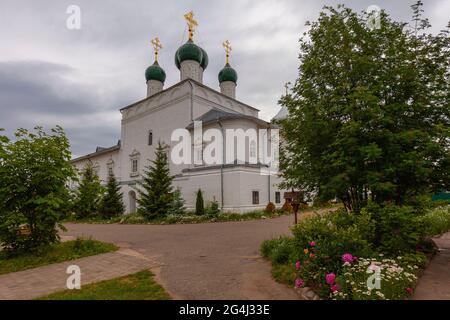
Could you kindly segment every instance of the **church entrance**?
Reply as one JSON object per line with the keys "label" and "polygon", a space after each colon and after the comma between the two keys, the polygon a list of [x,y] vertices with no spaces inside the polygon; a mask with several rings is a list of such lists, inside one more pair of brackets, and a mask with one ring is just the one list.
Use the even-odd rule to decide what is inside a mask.
{"label": "church entrance", "polygon": [[129,190],[129,213],[135,213],[136,211],[136,195],[135,191],[131,190],[130,192]]}

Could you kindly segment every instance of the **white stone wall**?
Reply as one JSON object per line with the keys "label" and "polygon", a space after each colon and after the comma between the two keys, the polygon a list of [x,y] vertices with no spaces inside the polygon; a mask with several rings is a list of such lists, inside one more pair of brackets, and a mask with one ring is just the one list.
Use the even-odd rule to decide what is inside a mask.
{"label": "white stone wall", "polygon": [[221,93],[235,99],[236,95],[236,85],[234,82],[230,81],[223,81],[225,82],[221,82],[220,85]]}
{"label": "white stone wall", "polygon": [[163,82],[156,80],[150,80],[148,81],[147,82],[147,97],[149,97],[163,90]]}

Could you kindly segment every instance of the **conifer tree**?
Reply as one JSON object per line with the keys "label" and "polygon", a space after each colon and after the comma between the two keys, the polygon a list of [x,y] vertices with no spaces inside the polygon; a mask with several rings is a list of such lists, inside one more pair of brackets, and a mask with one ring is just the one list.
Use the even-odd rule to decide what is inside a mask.
{"label": "conifer tree", "polygon": [[197,193],[196,202],[196,212],[195,210],[196,215],[203,215],[205,214],[204,203],[201,189],[199,189]]}
{"label": "conifer tree", "polygon": [[167,147],[159,141],[155,153],[155,160],[150,162],[153,163],[147,167],[144,173],[143,181],[140,183],[141,189],[139,192],[140,196],[139,201],[138,199],[139,207],[138,212],[149,220],[157,217],[166,215],[171,206],[172,194],[172,180],[173,178],[170,174],[167,155],[166,151]]}
{"label": "conifer tree", "polygon": [[99,210],[100,215],[107,218],[113,216],[122,215],[124,212],[123,196],[120,191],[120,187],[113,173],[108,178],[107,186],[106,187],[106,192],[103,197],[100,203]]}
{"label": "conifer tree", "polygon": [[84,218],[90,215],[94,215],[98,213],[98,208],[103,190],[103,188],[101,185],[100,180],[93,168],[92,163],[88,163],[84,168],[82,172],[82,178],[77,191],[75,204],[74,208],[77,218]]}
{"label": "conifer tree", "polygon": [[185,202],[181,195],[181,191],[178,187],[173,193],[172,198],[171,205],[168,212],[170,214],[177,215],[181,215],[185,214]]}

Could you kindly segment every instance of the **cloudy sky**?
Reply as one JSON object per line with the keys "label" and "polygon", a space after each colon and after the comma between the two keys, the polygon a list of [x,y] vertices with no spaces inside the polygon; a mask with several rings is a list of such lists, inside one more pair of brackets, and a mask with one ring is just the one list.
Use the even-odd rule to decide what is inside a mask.
{"label": "cloudy sky", "polygon": [[[265,0],[240,1],[206,0],[144,0],[46,1],[0,0],[0,128],[5,128],[9,136],[18,127],[31,128],[38,124],[48,128],[57,124],[64,127],[70,139],[74,156],[94,151],[96,146],[109,146],[116,143],[120,135],[120,114],[118,109],[146,97],[144,70],[154,60],[149,40],[157,35],[165,46],[158,60],[167,73],[166,87],[179,82],[179,72],[173,63],[175,50],[186,40],[186,27],[183,14],[194,9],[199,26],[195,39],[208,53],[210,62],[204,76],[204,83],[218,90],[217,74],[224,64],[223,40],[229,39],[233,48],[232,63],[239,75],[237,98],[261,110],[260,117],[268,121],[279,109],[277,103],[286,82],[296,80],[298,64],[298,39],[305,30],[305,21],[316,19],[323,5],[342,3],[360,12],[370,5],[376,5],[388,11],[394,18],[409,22],[411,12],[409,6],[413,1],[371,1]],[[450,0],[424,0],[426,13],[435,31],[445,28],[450,14]],[[69,30],[66,26],[68,5],[78,5],[81,10],[81,30]]]}

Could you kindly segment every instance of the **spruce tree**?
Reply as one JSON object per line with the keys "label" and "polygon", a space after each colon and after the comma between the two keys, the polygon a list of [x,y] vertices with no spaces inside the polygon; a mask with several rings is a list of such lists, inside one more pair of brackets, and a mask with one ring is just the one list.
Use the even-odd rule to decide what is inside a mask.
{"label": "spruce tree", "polygon": [[140,183],[141,189],[139,192],[140,196],[139,201],[138,199],[139,207],[138,212],[148,219],[152,219],[158,217],[166,215],[170,209],[172,197],[171,195],[172,191],[172,187],[171,183],[173,178],[170,174],[166,150],[167,146],[159,142],[155,152],[155,160],[150,162],[153,163],[147,167],[144,173],[143,181]]}
{"label": "spruce tree", "polygon": [[168,214],[179,215],[181,215],[185,214],[185,202],[181,195],[181,191],[178,187],[173,193],[172,198],[171,205],[169,209]]}
{"label": "spruce tree", "polygon": [[100,215],[106,218],[123,214],[124,212],[123,196],[120,190],[120,186],[113,174],[108,177],[107,187],[106,185],[106,192],[102,199],[100,203],[99,210]]}
{"label": "spruce tree", "polygon": [[101,197],[103,190],[98,176],[92,167],[92,163],[88,163],[84,168],[82,172],[82,178],[77,191],[75,205],[74,207],[77,218],[84,218],[90,215],[95,215],[98,211],[98,207]]}
{"label": "spruce tree", "polygon": [[196,202],[196,212],[195,210],[196,215],[203,215],[205,214],[204,203],[201,189],[199,189],[197,193]]}

